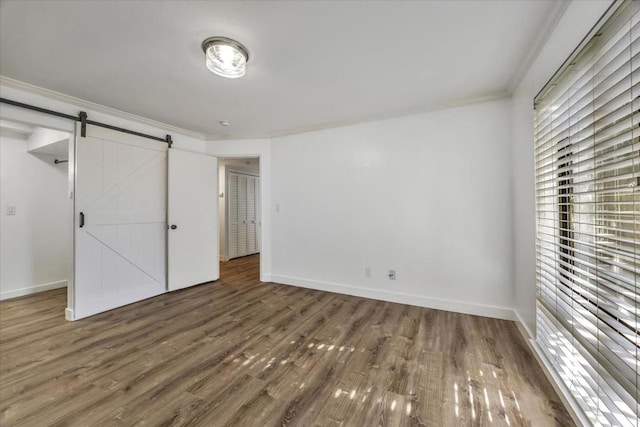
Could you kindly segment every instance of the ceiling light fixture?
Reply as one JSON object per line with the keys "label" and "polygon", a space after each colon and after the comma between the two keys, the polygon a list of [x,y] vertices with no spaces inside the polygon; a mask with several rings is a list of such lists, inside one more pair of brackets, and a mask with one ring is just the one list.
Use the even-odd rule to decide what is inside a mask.
{"label": "ceiling light fixture", "polygon": [[247,49],[240,43],[232,39],[224,37],[211,37],[202,42],[202,48],[205,53],[206,59],[206,66],[213,73],[226,78],[238,78],[244,76],[246,72],[246,64],[249,58]]}
{"label": "ceiling light fixture", "polygon": [[223,120],[219,121],[219,123],[221,126],[229,126],[230,124],[230,122],[228,121]]}

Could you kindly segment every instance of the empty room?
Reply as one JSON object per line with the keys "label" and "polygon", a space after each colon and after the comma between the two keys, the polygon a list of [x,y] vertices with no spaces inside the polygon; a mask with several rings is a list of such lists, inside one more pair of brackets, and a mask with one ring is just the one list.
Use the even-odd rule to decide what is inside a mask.
{"label": "empty room", "polygon": [[631,0],[422,0],[177,1],[147,0],[0,0],[0,425],[5,426],[598,426],[640,427],[640,1]]}

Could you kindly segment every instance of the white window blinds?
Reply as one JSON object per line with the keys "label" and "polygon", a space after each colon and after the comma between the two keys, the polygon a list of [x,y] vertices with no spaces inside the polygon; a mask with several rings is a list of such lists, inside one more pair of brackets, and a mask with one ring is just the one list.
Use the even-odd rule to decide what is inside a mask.
{"label": "white window blinds", "polygon": [[593,425],[639,426],[639,395],[640,232],[640,4],[628,0],[622,2],[595,34],[544,89],[535,101],[535,150],[537,241],[537,341],[551,364]]}

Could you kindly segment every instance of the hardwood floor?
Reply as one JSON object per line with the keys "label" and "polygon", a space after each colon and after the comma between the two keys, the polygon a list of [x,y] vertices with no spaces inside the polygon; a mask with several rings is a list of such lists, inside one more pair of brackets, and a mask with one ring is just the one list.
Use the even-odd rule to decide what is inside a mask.
{"label": "hardwood floor", "polygon": [[0,303],[0,424],[4,426],[93,425],[309,426],[484,425],[573,425],[572,421],[512,322],[439,311],[282,285],[259,283],[257,267],[258,255],[223,263],[221,281],[167,294],[76,322],[64,321],[65,290],[56,290]]}

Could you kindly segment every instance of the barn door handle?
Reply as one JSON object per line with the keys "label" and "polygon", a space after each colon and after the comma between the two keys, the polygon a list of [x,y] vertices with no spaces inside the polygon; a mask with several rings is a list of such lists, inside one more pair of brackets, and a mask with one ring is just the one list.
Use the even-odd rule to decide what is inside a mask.
{"label": "barn door handle", "polygon": [[85,222],[85,216],[83,212],[80,212],[79,215],[79,227],[82,228],[84,226]]}

